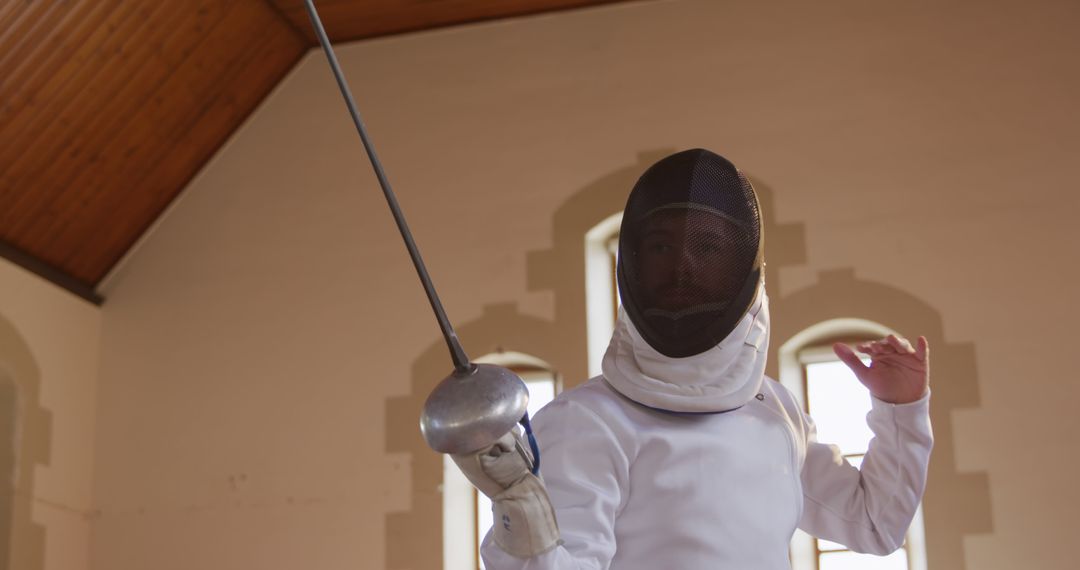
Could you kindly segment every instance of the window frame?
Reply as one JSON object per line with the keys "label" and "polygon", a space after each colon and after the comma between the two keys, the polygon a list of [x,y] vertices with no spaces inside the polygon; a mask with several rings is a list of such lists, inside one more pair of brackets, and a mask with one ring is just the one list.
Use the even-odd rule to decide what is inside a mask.
{"label": "window frame", "polygon": [[617,261],[617,245],[623,213],[619,211],[610,215],[586,232],[584,242],[587,351],[588,374],[591,378],[602,373],[602,360],[613,333],[619,307],[618,286],[616,273]]}
{"label": "window frame", "polygon": [[[807,365],[817,363],[840,361],[831,350],[832,343],[840,342],[851,345],[869,340],[875,340],[891,334],[900,334],[894,330],[879,323],[863,319],[847,318],[838,318],[819,322],[794,335],[781,346],[778,352],[780,382],[792,393],[802,410],[809,414],[809,402]],[[791,541],[790,556],[792,570],[819,570],[822,553],[844,552],[850,549],[822,551],[816,538],[798,529]],[[907,556],[907,570],[926,570],[925,532],[921,502],[905,538],[904,548]],[[845,458],[864,456],[865,453],[844,454]]]}

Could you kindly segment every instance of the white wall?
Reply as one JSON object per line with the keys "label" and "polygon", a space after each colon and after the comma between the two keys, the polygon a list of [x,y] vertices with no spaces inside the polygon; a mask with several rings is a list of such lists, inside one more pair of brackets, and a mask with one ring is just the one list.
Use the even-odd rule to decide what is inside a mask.
{"label": "white wall", "polygon": [[[1077,387],[1064,363],[1074,341],[1078,195],[1072,159],[1080,153],[1078,5],[1065,1],[924,2],[637,2],[358,43],[340,48],[339,56],[452,319],[490,333],[497,322],[550,323],[551,337],[581,339],[580,350],[554,341],[547,359],[574,385],[585,375],[584,340],[575,300],[571,246],[593,210],[597,222],[616,210],[630,180],[657,153],[703,145],[731,157],[769,194],[772,223],[802,228],[798,244],[765,237],[773,260],[799,248],[804,258],[771,264],[777,304],[818,282],[822,271],[848,268],[860,280],[889,284],[937,311],[945,340],[974,349],[970,409],[938,407],[934,419],[948,437],[934,473],[981,473],[989,482],[988,495],[956,549],[930,550],[934,570],[1070,567],[1072,512],[1080,502],[1074,479]],[[186,190],[169,215],[105,287],[95,499],[100,508],[93,548],[94,568],[429,568],[406,550],[442,533],[439,520],[417,515],[407,533],[393,513],[427,513],[441,472],[408,423],[419,406],[439,341],[435,325],[322,56],[315,52],[303,61]],[[964,492],[956,477],[930,480],[941,500]],[[928,533],[934,528],[935,505],[927,503]],[[951,378],[934,377],[944,394]]]}

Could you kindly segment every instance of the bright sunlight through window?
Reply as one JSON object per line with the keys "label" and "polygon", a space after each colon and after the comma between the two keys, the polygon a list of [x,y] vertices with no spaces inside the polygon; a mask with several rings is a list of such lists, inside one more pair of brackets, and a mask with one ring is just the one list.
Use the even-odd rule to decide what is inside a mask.
{"label": "bright sunlight through window", "polygon": [[[864,419],[871,408],[870,395],[845,365],[834,357],[828,348],[827,358],[832,360],[814,361],[812,353],[804,357],[807,401],[809,412],[817,425],[819,441],[837,445],[846,459],[855,466],[859,467],[873,436]],[[906,543],[904,548],[884,557],[856,553],[839,544],[815,538],[818,570],[909,570]]]}
{"label": "bright sunlight through window", "polygon": [[[871,408],[871,396],[849,369],[834,354],[829,343],[824,343],[823,339],[848,338],[854,340],[881,337],[894,332],[878,324],[854,319],[835,319],[810,328],[795,336],[781,347],[779,356],[782,381],[816,422],[818,441],[838,446],[845,460],[859,468],[873,435],[866,423],[866,416]],[[814,538],[799,530],[792,541],[791,558],[793,570],[925,570],[925,551],[923,546],[922,509],[916,515],[903,547],[890,555],[883,557],[852,552],[843,545]]]}

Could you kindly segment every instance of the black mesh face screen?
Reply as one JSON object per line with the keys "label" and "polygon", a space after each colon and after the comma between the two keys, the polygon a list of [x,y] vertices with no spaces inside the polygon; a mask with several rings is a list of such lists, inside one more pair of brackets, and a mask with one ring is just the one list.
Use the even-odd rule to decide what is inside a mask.
{"label": "black mesh face screen", "polygon": [[618,276],[624,309],[644,339],[656,350],[670,357],[687,357],[712,348],[731,332],[753,303],[762,264],[762,235],[758,203],[750,182],[727,160],[706,150],[696,149],[673,154],[650,167],[641,177],[629,197],[622,224],[619,247]]}

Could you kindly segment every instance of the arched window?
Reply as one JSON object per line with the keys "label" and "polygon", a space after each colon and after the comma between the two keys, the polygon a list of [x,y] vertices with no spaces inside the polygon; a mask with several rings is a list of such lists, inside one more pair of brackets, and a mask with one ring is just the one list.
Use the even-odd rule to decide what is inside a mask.
{"label": "arched window", "polygon": [[[815,420],[820,441],[838,446],[846,460],[856,467],[860,465],[872,435],[864,420],[871,407],[870,396],[854,375],[833,353],[831,345],[836,342],[854,343],[882,337],[896,332],[880,324],[860,319],[833,319],[810,327],[791,338],[779,349],[780,381],[792,392],[803,407]],[[919,507],[902,549],[884,557],[854,553],[842,545],[814,538],[798,530],[791,543],[792,570],[926,570],[926,564],[921,507]]]}
{"label": "arched window", "polygon": [[[479,554],[480,543],[492,525],[491,501],[474,488],[448,456],[444,454],[443,501],[443,549],[445,570],[473,570],[484,569]],[[520,352],[500,352],[473,359],[477,363],[496,364],[510,369],[525,381],[529,391],[528,413],[531,418],[545,405],[552,400],[561,388],[559,377],[545,361]]]}
{"label": "arched window", "polygon": [[614,322],[619,304],[616,274],[616,259],[619,230],[622,219],[622,211],[608,217],[587,232],[585,238],[587,335],[588,349],[588,372],[591,377],[601,374],[601,362],[614,329]]}

